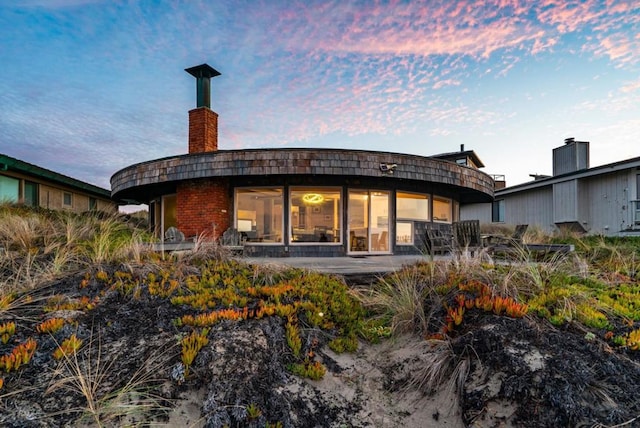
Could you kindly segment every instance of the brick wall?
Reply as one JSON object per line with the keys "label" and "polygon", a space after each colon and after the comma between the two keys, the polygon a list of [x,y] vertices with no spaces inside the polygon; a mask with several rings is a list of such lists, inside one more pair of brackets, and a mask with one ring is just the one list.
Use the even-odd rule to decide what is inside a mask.
{"label": "brick wall", "polygon": [[206,107],[201,107],[189,111],[189,153],[197,153],[217,151],[218,147],[218,114]]}
{"label": "brick wall", "polygon": [[223,179],[208,180],[184,181],[178,184],[177,191],[177,227],[188,237],[203,234],[208,238],[218,239],[225,230],[230,227],[231,217],[231,204],[228,181]]}

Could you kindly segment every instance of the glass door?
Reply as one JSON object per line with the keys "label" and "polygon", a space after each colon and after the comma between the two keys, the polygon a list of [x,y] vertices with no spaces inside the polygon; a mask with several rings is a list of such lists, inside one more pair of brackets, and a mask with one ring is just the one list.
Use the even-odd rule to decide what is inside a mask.
{"label": "glass door", "polygon": [[370,225],[369,230],[370,248],[370,252],[375,253],[388,253],[390,248],[389,243],[389,192],[373,191],[370,194]]}
{"label": "glass door", "polygon": [[348,228],[349,226],[348,253],[355,254],[388,253],[390,248],[389,223],[389,192],[383,191],[353,190],[349,190],[348,203]]}
{"label": "glass door", "polygon": [[348,231],[349,235],[348,242],[348,253],[368,253],[369,249],[368,235],[369,217],[369,191],[363,191],[349,190],[348,203]]}

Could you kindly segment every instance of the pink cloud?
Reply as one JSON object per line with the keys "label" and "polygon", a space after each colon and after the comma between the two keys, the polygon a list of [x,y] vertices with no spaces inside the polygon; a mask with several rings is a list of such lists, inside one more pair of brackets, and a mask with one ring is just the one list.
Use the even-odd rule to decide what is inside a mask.
{"label": "pink cloud", "polygon": [[[334,55],[463,55],[478,59],[487,58],[497,52],[516,50],[537,55],[558,47],[564,34],[579,31],[588,33],[597,30],[608,36],[615,36],[626,25],[640,24],[640,7],[629,1],[603,0],[539,0],[489,0],[481,4],[472,0],[448,1],[374,3],[357,6],[350,2],[325,2],[307,7],[297,14],[283,13],[277,33],[288,35],[288,48],[292,51],[322,51]],[[584,50],[593,52],[597,47],[589,43]],[[609,55],[613,59],[623,57]]]}
{"label": "pink cloud", "polygon": [[597,0],[578,1],[572,0],[544,0],[539,3],[537,17],[542,23],[555,25],[560,33],[572,32],[587,23],[596,21],[607,11],[601,7],[601,3]]}
{"label": "pink cloud", "polygon": [[[502,78],[529,55],[564,52],[607,57],[620,66],[626,66],[639,57],[637,49],[638,41],[628,37],[628,25],[635,25],[634,6],[612,1],[604,8],[601,0],[587,0],[583,2],[559,0],[489,0],[480,5],[474,1],[441,1],[354,4],[350,2],[332,1],[317,3],[297,3],[295,9],[260,11],[261,15],[251,18],[269,20],[268,34],[247,32],[249,41],[262,44],[263,55],[278,55],[283,49],[295,60],[296,73],[290,73],[290,61],[270,63],[278,75],[287,76],[280,84],[264,88],[258,104],[270,107],[246,122],[247,131],[233,138],[260,141],[261,145],[302,143],[337,131],[350,136],[373,132],[387,135],[409,131],[419,124],[438,123],[438,133],[447,132],[447,128],[462,123],[471,127],[487,126],[503,120],[504,116],[484,109],[449,104],[439,96],[437,90],[450,86],[463,85],[470,76],[489,75]],[[251,131],[265,125],[270,128],[283,117],[287,118],[283,129],[272,129],[256,139]],[[584,40],[583,46],[575,49],[567,41],[567,35],[573,32],[572,39]],[[287,102],[282,100],[282,93],[286,93]]]}
{"label": "pink cloud", "polygon": [[621,34],[608,36],[601,39],[596,47],[593,48],[594,53],[598,56],[607,56],[618,65],[618,67],[624,66],[625,64],[637,62],[640,55],[640,40],[636,38],[635,40],[630,40],[625,36]]}
{"label": "pink cloud", "polygon": [[640,91],[640,79],[634,82],[630,82],[622,87],[621,90],[622,92],[626,93]]}
{"label": "pink cloud", "polygon": [[461,83],[461,81],[453,79],[447,79],[445,80],[440,80],[434,83],[435,84],[431,87],[434,89],[439,89],[446,86],[459,86]]}

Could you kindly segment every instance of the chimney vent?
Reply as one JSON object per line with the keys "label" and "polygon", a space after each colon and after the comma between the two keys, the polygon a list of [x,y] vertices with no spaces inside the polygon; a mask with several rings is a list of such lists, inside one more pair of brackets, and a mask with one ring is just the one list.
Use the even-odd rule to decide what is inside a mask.
{"label": "chimney vent", "polygon": [[195,77],[197,81],[197,103],[196,108],[204,107],[211,108],[210,95],[210,78],[218,76],[222,74],[207,64],[206,63],[186,69],[184,70]]}
{"label": "chimney vent", "polygon": [[553,149],[553,176],[576,172],[590,168],[589,161],[589,142],[585,141],[576,141],[574,137],[564,139],[564,146]]}
{"label": "chimney vent", "polygon": [[464,152],[464,144],[461,144],[460,147],[460,151],[463,152]]}
{"label": "chimney vent", "polygon": [[196,78],[197,82],[197,105],[195,109],[189,111],[189,153],[200,153],[217,151],[218,147],[218,115],[210,109],[210,78],[220,75],[218,71],[214,69],[207,64],[202,64],[184,70]]}

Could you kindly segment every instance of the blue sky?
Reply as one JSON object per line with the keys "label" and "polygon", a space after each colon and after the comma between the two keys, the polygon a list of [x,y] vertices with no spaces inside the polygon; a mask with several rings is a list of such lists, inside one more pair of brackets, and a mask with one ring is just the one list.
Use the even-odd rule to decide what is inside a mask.
{"label": "blue sky", "polygon": [[219,149],[310,147],[327,147],[378,150],[427,155],[459,150],[461,144],[476,151],[485,164],[485,173],[505,175],[508,186],[530,180],[529,174],[551,174],[551,151],[569,137],[591,142],[591,166],[640,156],[640,3],[636,1],[597,0],[389,1],[290,1],[264,0],[228,1],[0,0],[0,152],[109,189],[111,174],[131,164],[187,152],[188,111],[195,106],[195,80],[183,69],[206,62],[223,74],[212,80],[212,109],[219,114]]}

